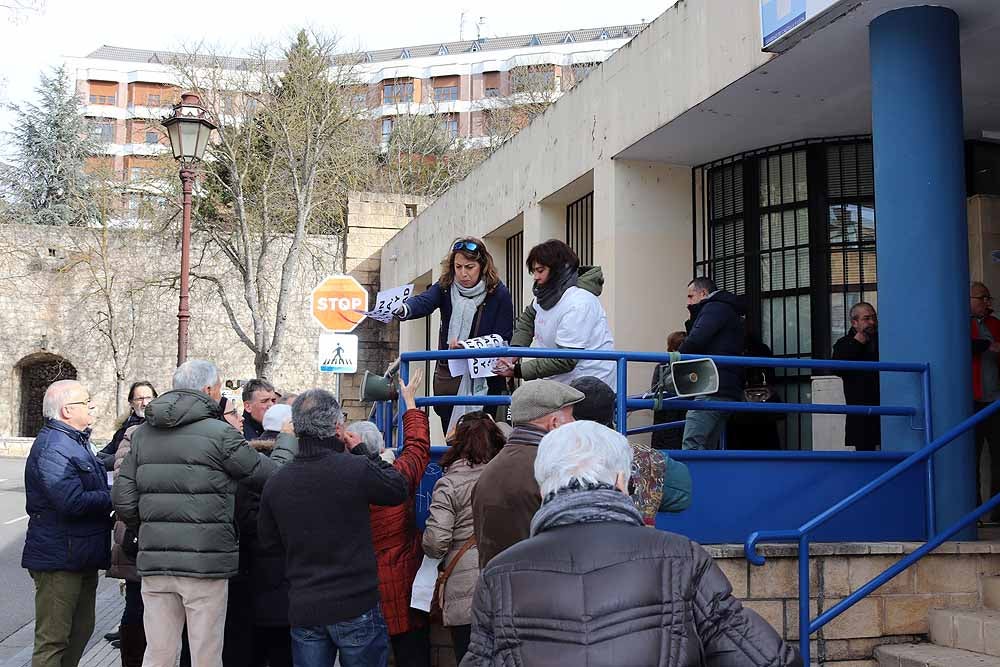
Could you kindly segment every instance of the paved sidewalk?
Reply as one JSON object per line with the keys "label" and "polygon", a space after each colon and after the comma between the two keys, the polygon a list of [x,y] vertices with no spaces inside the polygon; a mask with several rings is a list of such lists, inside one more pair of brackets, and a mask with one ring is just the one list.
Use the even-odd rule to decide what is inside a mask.
{"label": "paved sidewalk", "polygon": [[[117,629],[124,606],[124,598],[121,594],[117,581],[102,579],[98,591],[96,603],[95,628],[79,667],[109,667],[120,664],[120,652],[103,639],[103,634]],[[12,634],[0,643],[0,667],[30,667],[33,644],[34,622],[30,622]]]}

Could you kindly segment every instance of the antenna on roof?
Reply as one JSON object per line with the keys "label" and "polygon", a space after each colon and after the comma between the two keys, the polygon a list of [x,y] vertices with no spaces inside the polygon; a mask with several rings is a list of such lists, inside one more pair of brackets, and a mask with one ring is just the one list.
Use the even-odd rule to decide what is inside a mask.
{"label": "antenna on roof", "polygon": [[464,28],[465,16],[466,12],[462,11],[460,14],[460,22],[459,37],[459,41],[464,41]]}
{"label": "antenna on roof", "polygon": [[486,21],[486,16],[480,16],[478,21],[476,24],[476,36],[477,34],[476,40],[477,42],[481,40],[481,28],[485,25]]}

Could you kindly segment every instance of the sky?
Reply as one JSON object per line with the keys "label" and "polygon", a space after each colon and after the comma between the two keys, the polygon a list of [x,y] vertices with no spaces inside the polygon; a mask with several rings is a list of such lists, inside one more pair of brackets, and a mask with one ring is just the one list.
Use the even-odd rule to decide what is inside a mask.
{"label": "sky", "polygon": [[[102,45],[172,50],[202,42],[235,53],[256,43],[286,40],[303,26],[338,35],[343,46],[368,50],[454,41],[460,38],[469,39],[476,37],[476,24],[482,20],[481,33],[485,37],[597,27],[652,21],[676,0],[627,0],[621,4],[604,0],[548,0],[511,0],[493,1],[456,0],[359,2],[304,0],[217,0],[190,2],[175,0],[176,9],[167,10],[168,2],[135,0],[45,0],[42,13],[28,13],[18,22],[10,22],[8,12],[0,7],[0,100],[4,104],[32,99],[40,70],[60,63],[63,58],[84,56]],[[9,129],[10,113],[0,113],[0,132]]]}

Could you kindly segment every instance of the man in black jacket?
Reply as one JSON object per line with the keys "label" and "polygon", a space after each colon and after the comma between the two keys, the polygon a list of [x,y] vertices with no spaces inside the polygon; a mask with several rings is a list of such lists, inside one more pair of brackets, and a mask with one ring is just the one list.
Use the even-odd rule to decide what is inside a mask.
{"label": "man in black jacket", "polygon": [[283,549],[285,556],[285,576],[289,584],[289,614],[294,664],[298,667],[329,666],[338,658],[344,667],[387,665],[389,641],[386,624],[380,609],[376,559],[371,536],[369,505],[400,505],[409,497],[407,480],[388,463],[349,453],[361,442],[358,436],[345,430],[341,408],[334,396],[325,390],[315,389],[302,393],[292,405],[292,419],[299,446],[298,457],[273,475],[265,485],[259,509],[258,537],[261,550]]}
{"label": "man in black jacket", "polygon": [[[687,289],[688,309],[691,315],[688,325],[688,334],[678,350],[682,354],[737,356],[742,355],[744,343],[744,329],[741,317],[745,311],[745,306],[742,298],[723,290],[719,290],[710,278],[698,277],[690,282]],[[710,410],[692,410],[687,412],[682,445],[682,449],[716,449],[730,413]],[[719,390],[715,395],[699,397],[695,400],[712,401],[739,401],[742,397],[742,373],[738,368],[719,368]]]}
{"label": "man in black jacket", "polygon": [[[879,361],[877,323],[876,311],[872,305],[866,302],[859,302],[850,309],[851,329],[835,343],[833,350],[833,359],[849,361]],[[879,376],[878,371],[841,371],[836,374],[842,378],[846,405],[880,405]],[[848,415],[846,419],[845,445],[854,447],[856,451],[877,451],[880,447],[880,416]]]}
{"label": "man in black jacket", "polygon": [[247,441],[253,441],[261,438],[265,429],[262,422],[265,414],[270,407],[276,403],[278,396],[273,385],[265,379],[255,378],[250,380],[243,386],[242,397],[244,403],[243,426],[243,433]]}

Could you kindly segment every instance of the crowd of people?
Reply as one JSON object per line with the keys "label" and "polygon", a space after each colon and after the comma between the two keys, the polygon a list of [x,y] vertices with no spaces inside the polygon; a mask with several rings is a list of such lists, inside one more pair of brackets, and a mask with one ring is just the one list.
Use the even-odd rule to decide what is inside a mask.
{"label": "crowd of people", "polygon": [[[246,383],[241,402],[222,396],[220,372],[210,361],[190,360],[175,370],[171,390],[160,395],[146,382],[133,386],[130,416],[104,456],[112,456],[109,469],[89,443],[94,411],[87,388],[75,381],[59,381],[47,388],[43,408],[46,420],[26,463],[29,522],[23,561],[36,583],[35,665],[77,665],[93,629],[99,570],[124,580],[126,602],[119,633],[122,664],[172,667],[178,663],[200,666],[377,666],[430,665],[429,614],[410,606],[417,569],[425,556],[442,560],[434,600],[461,665],[526,664],[675,664],[701,652],[711,664],[798,665],[796,653],[764,621],[733,598],[724,576],[700,547],[684,538],[648,529],[658,512],[684,510],[691,502],[691,478],[685,466],[663,452],[629,442],[606,426],[615,420],[615,391],[600,377],[581,375],[568,384],[549,379],[526,381],[512,392],[509,429],[482,410],[462,414],[450,435],[423,532],[416,525],[415,495],[430,460],[429,419],[415,403],[420,373],[398,388],[405,405],[402,451],[394,457],[376,428],[368,422],[347,425],[338,399],[324,389],[307,389],[289,401],[264,379]],[[601,580],[613,576],[617,592],[600,603]],[[606,639],[595,643],[586,638],[595,626],[606,626]]]}
{"label": "crowd of people", "polygon": [[[667,450],[716,448],[732,416],[722,410],[666,411],[656,419],[686,423],[670,440],[641,446],[614,431],[617,384],[612,362],[514,357],[499,360],[495,379],[453,378],[444,363],[434,369],[435,394],[511,393],[508,420],[497,421],[495,410],[466,407],[437,410],[448,439],[423,531],[416,521],[416,494],[431,458],[428,415],[415,407],[421,372],[401,386],[404,448],[396,454],[371,422],[346,423],[340,402],[323,388],[281,393],[264,378],[244,383],[240,397],[223,396],[220,371],[209,361],[189,360],[174,371],[171,390],[160,395],[149,381],[134,382],[128,393],[129,412],[107,446],[99,452],[89,442],[95,412],[88,388],[74,380],[56,381],[46,390],[42,410],[46,420],[32,447],[25,468],[28,526],[22,561],[36,587],[34,665],[77,665],[93,630],[99,571],[123,580],[125,607],[117,633],[123,665],[271,666],[387,665],[390,654],[398,667],[431,665],[430,624],[437,621],[450,632],[456,662],[463,665],[536,664],[620,664],[801,665],[797,654],[765,621],[734,598],[723,574],[700,546],[679,535],[649,529],[658,513],[683,511],[692,501],[692,476]],[[599,297],[604,281],[599,267],[582,267],[569,245],[550,240],[532,249],[526,262],[534,280],[534,301],[515,320],[510,297],[483,242],[468,237],[454,242],[441,281],[403,304],[395,316],[407,320],[441,310],[440,348],[452,348],[469,337],[497,334],[512,346],[602,350],[614,344]],[[667,350],[688,354],[767,356],[760,342],[747,336],[743,300],[698,277],[688,285],[689,322],[668,337]],[[992,316],[988,289],[975,282],[970,302],[976,409],[1000,397],[1000,321]],[[834,345],[834,359],[878,360],[877,316],[873,305],[861,301],[850,310],[851,329]],[[770,400],[746,392],[773,384],[769,370],[720,368],[719,392],[700,401]],[[423,558],[440,559],[431,614],[411,605],[414,583]],[[847,402],[878,405],[877,372],[843,373]],[[879,448],[878,418],[851,415],[847,422],[847,443],[862,451]],[[650,390],[660,392],[671,382],[668,366],[655,369]],[[976,440],[994,447],[996,423],[986,421]],[[765,442],[768,424],[748,422],[756,437]]]}

